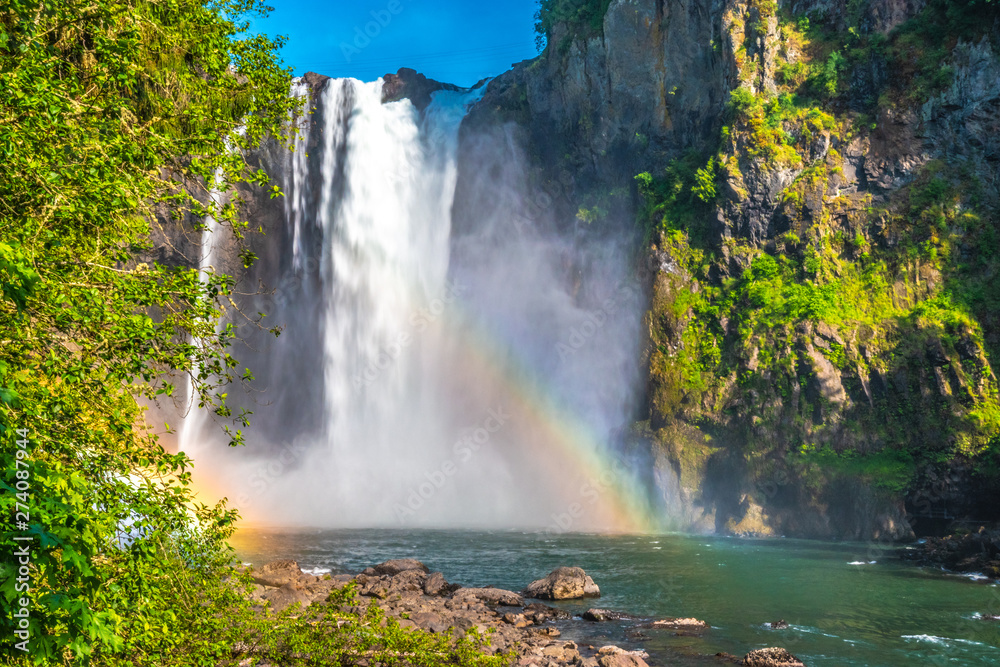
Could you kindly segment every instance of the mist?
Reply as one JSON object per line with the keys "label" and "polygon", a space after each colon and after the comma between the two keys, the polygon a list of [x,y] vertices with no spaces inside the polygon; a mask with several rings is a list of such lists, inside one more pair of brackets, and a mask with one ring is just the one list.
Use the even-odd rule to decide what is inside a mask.
{"label": "mist", "polygon": [[635,418],[640,386],[639,350],[643,302],[628,238],[595,235],[580,221],[559,220],[550,198],[531,189],[524,154],[511,135],[464,135],[460,161],[459,124],[483,91],[439,91],[423,112],[407,100],[381,104],[381,84],[335,79],[292,88],[303,104],[303,129],[293,153],[272,144],[260,160],[286,194],[281,205],[259,215],[268,232],[251,279],[263,291],[244,298],[241,311],[268,313],[267,325],[284,327],[277,339],[242,323],[235,356],[256,375],[254,392],[234,398],[254,413],[245,448],[229,449],[215,421],[192,413],[182,433],[182,448],[194,458],[205,485],[224,496],[252,522],[332,527],[465,527],[576,531],[638,530],[648,514],[648,491],[637,478],[643,463],[623,447],[622,428]]}

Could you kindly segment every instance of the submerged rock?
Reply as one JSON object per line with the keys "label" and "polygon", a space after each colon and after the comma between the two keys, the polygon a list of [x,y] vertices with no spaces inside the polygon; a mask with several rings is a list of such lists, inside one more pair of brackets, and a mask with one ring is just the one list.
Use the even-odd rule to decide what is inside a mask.
{"label": "submerged rock", "polygon": [[671,629],[691,631],[704,630],[709,628],[709,624],[704,621],[693,618],[670,618],[653,621],[648,627],[655,629]]}
{"label": "submerged rock", "polygon": [[622,612],[597,608],[590,608],[580,616],[585,620],[595,622],[613,621],[620,620],[636,620],[638,617]]}
{"label": "submerged rock", "polygon": [[752,651],[745,656],[743,663],[746,667],[804,667],[804,664],[796,657],[783,648],[775,647],[770,647]]}
{"label": "submerged rock", "polygon": [[587,597],[600,597],[600,590],[591,577],[587,575],[581,567],[558,567],[544,578],[532,582],[524,591],[524,595],[529,598],[559,600],[566,599],[575,599]]}
{"label": "submerged rock", "polygon": [[988,530],[981,527],[978,532],[942,537],[929,537],[915,547],[899,551],[899,556],[905,560],[915,561],[919,564],[940,567],[956,572],[967,573],[980,573],[989,578],[1000,578],[1000,530]]}

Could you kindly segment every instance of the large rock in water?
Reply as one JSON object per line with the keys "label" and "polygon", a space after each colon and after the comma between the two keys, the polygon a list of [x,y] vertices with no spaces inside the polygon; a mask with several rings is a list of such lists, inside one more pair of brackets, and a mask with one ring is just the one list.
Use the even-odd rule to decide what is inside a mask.
{"label": "large rock in water", "polygon": [[783,648],[773,647],[752,651],[744,657],[743,664],[747,667],[804,667],[804,664],[796,657]]}
{"label": "large rock in water", "polygon": [[559,567],[552,571],[547,577],[532,582],[524,591],[524,595],[529,598],[559,600],[592,597],[600,597],[600,590],[591,577],[587,575],[581,567]]}
{"label": "large rock in water", "polygon": [[494,588],[462,588],[453,593],[453,598],[472,597],[491,605],[499,605],[521,607],[525,603],[519,594],[502,589]]}

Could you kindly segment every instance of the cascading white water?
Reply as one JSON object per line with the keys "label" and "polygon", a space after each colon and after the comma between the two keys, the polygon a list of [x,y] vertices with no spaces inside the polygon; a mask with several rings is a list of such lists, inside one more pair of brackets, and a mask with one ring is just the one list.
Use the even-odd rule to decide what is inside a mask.
{"label": "cascading white water", "polygon": [[294,136],[294,148],[288,155],[289,164],[286,168],[286,173],[290,173],[290,182],[285,199],[285,218],[291,229],[291,239],[293,262],[293,270],[300,270],[304,253],[302,231],[306,223],[305,218],[308,209],[307,170],[307,144],[306,140],[308,126],[305,121],[308,117],[309,101],[307,85],[301,80],[297,80],[292,84],[291,96],[300,101],[297,119],[298,131]]}
{"label": "cascading white water", "polygon": [[[185,429],[185,450],[197,452],[200,466],[246,515],[265,522],[344,526],[489,526],[584,529],[613,526],[613,489],[589,481],[604,445],[584,433],[600,431],[602,437],[626,420],[622,399],[635,380],[617,363],[620,357],[633,357],[636,318],[612,318],[578,300],[590,290],[593,303],[612,298],[621,312],[634,310],[619,287],[621,278],[599,270],[597,291],[566,284],[559,276],[567,250],[562,240],[530,236],[513,238],[501,249],[489,237],[464,236],[461,262],[452,262],[452,210],[456,186],[459,127],[469,107],[484,91],[437,91],[423,112],[407,100],[382,104],[382,84],[343,79],[296,83],[291,93],[302,99],[304,126],[292,153],[280,151],[270,159],[285,192],[282,229],[270,231],[280,252],[264,252],[260,280],[277,288],[266,303],[250,303],[244,310],[270,312],[271,323],[287,327],[278,341],[255,340],[236,355],[256,372],[262,392],[250,404],[255,413],[247,452],[194,446],[194,440],[221,440],[207,428]],[[572,341],[578,326],[591,326],[586,349],[563,358],[558,347]],[[483,211],[483,223],[509,216],[513,211]],[[557,414],[561,406],[584,412],[567,420]],[[604,263],[622,274],[621,259]]]}
{"label": "cascading white water", "polygon": [[[193,454],[194,445],[199,441],[208,421],[206,411],[198,408],[198,398],[192,378],[189,374],[186,384],[186,400],[185,419],[181,422],[180,439],[181,446],[189,455]],[[201,282],[206,283],[208,279],[208,271],[215,271],[220,250],[226,241],[223,237],[223,227],[214,215],[207,215],[204,221],[204,228],[201,234],[199,252],[199,269]],[[222,200],[221,181],[223,177],[223,171],[221,167],[215,171],[213,181],[209,189],[209,202],[217,208]],[[192,373],[199,372],[195,368]]]}
{"label": "cascading white water", "polygon": [[[343,80],[333,82],[323,91],[325,109],[340,109],[347,98],[354,102],[348,131],[337,125],[338,117],[329,113],[324,129],[323,196],[318,217],[326,243],[321,260],[321,274],[326,296],[323,330],[323,363],[328,451],[337,483],[333,491],[336,507],[349,507],[380,484],[378,478],[401,481],[426,465],[428,451],[400,445],[407,436],[446,437],[426,432],[436,426],[425,418],[403,430],[401,422],[421,400],[427,378],[419,378],[412,318],[445,291],[451,204],[455,183],[455,160],[458,126],[464,106],[478,95],[453,93],[437,94],[421,126],[417,111],[407,102],[382,105],[381,84]],[[332,155],[344,155],[342,194],[337,202],[332,197],[337,170]]]}

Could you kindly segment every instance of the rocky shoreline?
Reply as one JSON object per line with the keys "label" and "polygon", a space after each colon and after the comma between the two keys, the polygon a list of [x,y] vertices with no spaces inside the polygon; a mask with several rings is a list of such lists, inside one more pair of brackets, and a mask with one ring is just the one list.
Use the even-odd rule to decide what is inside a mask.
{"label": "rocky shoreline", "polygon": [[922,539],[917,545],[900,551],[899,556],[904,560],[926,566],[939,567],[952,572],[967,574],[980,574],[991,579],[1000,579],[1000,530],[989,530],[981,528],[976,532],[950,535],[943,537],[930,537]]}
{"label": "rocky shoreline", "polygon": [[[376,604],[404,628],[435,633],[452,633],[456,638],[474,628],[489,638],[487,653],[509,653],[517,667],[647,667],[648,654],[641,650],[630,650],[614,645],[599,646],[560,640],[561,631],[554,625],[555,620],[588,624],[609,621],[635,622],[634,630],[651,629],[666,630],[683,635],[699,635],[710,630],[709,623],[693,618],[642,619],[622,611],[592,608],[578,617],[539,601],[570,600],[601,597],[598,585],[580,567],[560,567],[517,592],[491,587],[469,588],[448,582],[442,573],[433,571],[416,559],[397,559],[372,566],[359,573],[316,576],[302,571],[294,560],[275,561],[248,572],[254,583],[253,598],[261,603],[261,608],[279,612],[295,605],[323,604],[331,593],[353,582],[363,605]],[[712,655],[720,664],[737,664],[749,667],[803,667],[803,663],[785,650],[777,647],[752,651],[742,658],[727,654]]]}

